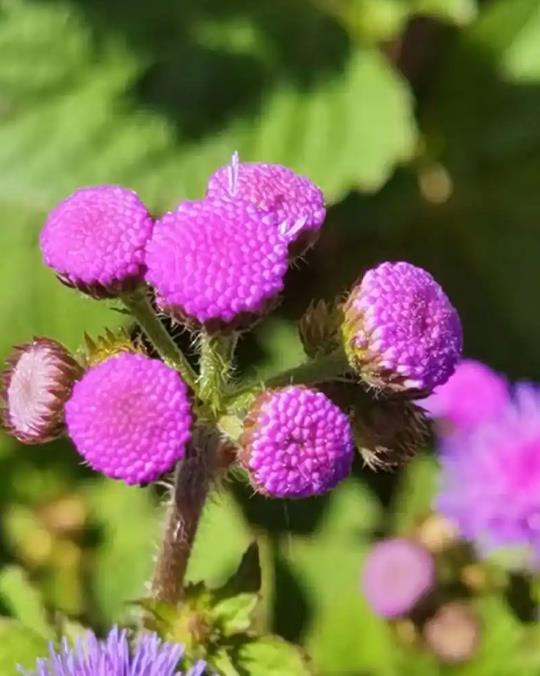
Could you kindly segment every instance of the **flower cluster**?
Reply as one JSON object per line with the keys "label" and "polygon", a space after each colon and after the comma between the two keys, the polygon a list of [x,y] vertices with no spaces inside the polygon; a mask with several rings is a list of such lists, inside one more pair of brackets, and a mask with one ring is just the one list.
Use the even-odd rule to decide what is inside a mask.
{"label": "flower cluster", "polygon": [[[279,301],[290,261],[314,243],[327,214],[322,191],[308,179],[281,165],[241,162],[235,152],[230,164],[212,174],[203,199],[180,202],[176,209],[154,219],[137,194],[121,186],[107,185],[79,189],[52,210],[39,237],[44,261],[64,283],[96,298],[120,298],[148,337],[151,352],[124,339],[80,361],[54,340],[39,339],[17,348],[4,373],[3,414],[5,428],[22,441],[37,444],[67,432],[83,460],[96,471],[131,484],[147,484],[173,468],[193,447],[192,426],[214,427],[228,450],[228,462],[215,462],[216,468],[236,463],[245,469],[255,490],[269,497],[298,498],[326,493],[350,473],[355,442],[370,466],[392,467],[403,463],[425,439],[425,426],[419,410],[404,398],[429,393],[449,378],[460,356],[462,337],[458,315],[445,294],[429,273],[407,262],[383,263],[365,272],[340,308],[315,315],[309,333],[328,345],[306,347],[308,361],[295,372],[269,383],[236,383],[229,378],[234,354],[223,347]],[[359,415],[355,405],[343,406],[315,386],[323,381],[343,381],[343,376],[374,403]],[[190,358],[181,352],[159,317],[164,313],[191,331],[200,347],[198,371]],[[231,435],[222,421],[235,419],[241,432]]]}

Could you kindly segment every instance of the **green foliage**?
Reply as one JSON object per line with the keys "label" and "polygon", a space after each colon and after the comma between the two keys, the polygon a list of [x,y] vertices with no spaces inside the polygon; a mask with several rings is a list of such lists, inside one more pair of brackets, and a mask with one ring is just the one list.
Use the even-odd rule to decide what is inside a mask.
{"label": "green foliage", "polygon": [[47,654],[47,640],[32,630],[20,623],[15,621],[0,618],[0,673],[3,676],[16,676],[17,672],[15,667],[18,665],[29,669],[35,665],[36,658],[41,657]]}
{"label": "green foliage", "polygon": [[39,591],[32,587],[24,571],[19,568],[12,566],[4,568],[0,574],[0,598],[7,607],[11,615],[27,627],[47,639],[53,639],[53,634]]}

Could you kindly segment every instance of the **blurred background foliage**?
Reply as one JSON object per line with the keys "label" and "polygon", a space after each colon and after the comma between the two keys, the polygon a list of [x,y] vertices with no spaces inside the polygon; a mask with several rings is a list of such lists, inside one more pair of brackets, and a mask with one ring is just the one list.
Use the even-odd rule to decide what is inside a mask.
{"label": "blurred background foliage", "polygon": [[[540,205],[540,1],[531,0],[161,0],[0,0],[0,355],[6,355],[11,345],[34,335],[49,335],[76,349],[85,330],[94,335],[125,320],[106,303],[96,303],[62,287],[41,264],[36,238],[47,211],[77,186],[115,181],[135,188],[156,213],[204,193],[207,176],[237,149],[243,159],[284,163],[320,183],[331,206],[321,242],[289,276],[287,296],[279,311],[240,344],[243,362],[268,372],[297,363],[303,358],[294,323],[313,297],[333,298],[368,266],[383,259],[406,259],[428,268],[441,281],[463,316],[467,352],[516,378],[540,379],[540,316],[537,305]],[[208,507],[192,562],[190,577],[218,582],[230,574],[252,537],[260,539],[265,566],[263,622],[289,640],[301,642],[313,656],[315,672],[329,676],[432,674],[540,674],[539,630],[520,621],[511,603],[487,592],[475,601],[485,621],[482,647],[473,662],[459,667],[444,667],[412,642],[403,639],[369,611],[357,587],[362,560],[372,539],[387,533],[409,533],[428,512],[436,478],[436,464],[427,454],[399,475],[381,476],[356,467],[354,476],[329,497],[292,504],[264,501],[237,481],[223,487]],[[159,494],[103,480],[81,467],[73,451],[63,441],[36,448],[19,446],[3,435],[0,439],[0,610],[31,625],[35,634],[19,637],[20,625],[0,619],[0,642],[13,652],[0,655],[0,674],[11,674],[14,659],[28,659],[29,645],[42,654],[46,628],[42,605],[75,618],[64,630],[76,632],[78,620],[102,628],[130,614],[130,602],[140,597],[149,574],[159,525]]]}

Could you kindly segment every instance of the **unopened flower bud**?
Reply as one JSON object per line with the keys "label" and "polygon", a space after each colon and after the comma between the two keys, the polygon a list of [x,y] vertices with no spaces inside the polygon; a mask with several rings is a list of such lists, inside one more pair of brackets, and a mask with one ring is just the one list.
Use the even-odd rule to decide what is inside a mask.
{"label": "unopened flower bud", "polygon": [[444,383],[452,374],[461,355],[462,345],[462,332],[459,317],[443,290],[428,272],[406,262],[387,263],[369,270],[351,292],[344,306],[344,321],[342,329],[344,345],[351,366],[367,384],[378,389],[402,392],[431,392],[433,388]]}
{"label": "unopened flower bud", "polygon": [[2,421],[6,431],[25,444],[37,444],[52,440],[60,436],[64,430],[64,406],[71,393],[74,382],[80,375],[82,371],[80,367],[62,344],[47,338],[37,338],[32,341],[16,347],[8,359],[2,376],[3,386],[1,395],[2,405]]}
{"label": "unopened flower bud", "polygon": [[264,392],[255,402],[247,417],[240,460],[248,472],[253,487],[259,492],[273,498],[302,498],[324,493],[334,487],[350,473],[353,456],[352,434],[348,418],[336,405],[321,392],[301,386],[290,386],[277,390]]}
{"label": "unopened flower bud", "polygon": [[370,607],[379,616],[390,619],[405,616],[411,613],[434,587],[435,581],[435,565],[431,554],[421,546],[410,540],[403,538],[393,538],[377,542],[368,555],[362,571],[361,588]]}
{"label": "unopened flower bud", "polygon": [[49,215],[40,237],[41,250],[45,263],[55,271],[62,282],[97,298],[114,297],[122,293],[132,291],[141,281],[145,273],[144,250],[153,228],[153,222],[146,208],[135,192],[117,185],[102,185],[77,190],[57,206]]}
{"label": "unopened flower bud", "polygon": [[424,626],[423,631],[424,639],[428,648],[444,663],[460,663],[470,660],[474,655],[479,643],[481,632],[480,622],[471,605],[463,601],[454,601],[445,604],[438,609],[434,616],[429,619]]}

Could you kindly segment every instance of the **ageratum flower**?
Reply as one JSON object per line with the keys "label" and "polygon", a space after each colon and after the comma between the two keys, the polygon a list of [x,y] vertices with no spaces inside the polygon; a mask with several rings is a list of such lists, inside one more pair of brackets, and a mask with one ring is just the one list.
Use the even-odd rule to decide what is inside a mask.
{"label": "ageratum flower", "polygon": [[206,664],[201,660],[192,668],[187,671],[176,671],[184,650],[181,645],[163,642],[154,634],[147,634],[142,637],[134,648],[130,648],[127,632],[114,627],[104,640],[99,640],[93,632],[88,631],[83,638],[78,638],[73,649],[65,638],[58,652],[51,644],[49,657],[38,660],[34,671],[30,672],[18,669],[25,676],[174,676],[203,676]]}
{"label": "ageratum flower", "polygon": [[431,554],[419,544],[404,538],[391,538],[376,543],[368,555],[363,568],[361,580],[361,589],[371,609],[379,616],[390,619],[406,615],[413,611],[432,589],[435,583],[435,565]]}
{"label": "ageratum flower", "polygon": [[44,262],[56,272],[61,281],[94,297],[113,297],[133,289],[142,279],[145,271],[144,250],[153,228],[153,222],[146,208],[135,192],[116,185],[102,185],[78,190],[58,205],[49,215],[40,237],[41,250]]}
{"label": "ageratum flower", "polygon": [[252,484],[257,491],[273,498],[302,498],[324,493],[334,487],[350,473],[353,456],[353,444],[351,427],[347,416],[324,393],[301,386],[290,386],[277,390],[264,392],[255,402],[247,418],[240,460],[247,470]]}
{"label": "ageratum flower", "polygon": [[442,430],[449,431],[466,432],[481,422],[497,416],[502,413],[508,404],[510,395],[508,383],[506,379],[481,362],[470,359],[463,359],[458,365],[455,372],[446,383],[436,389],[430,397],[423,399],[419,403],[431,416],[442,424]]}
{"label": "ageratum flower", "polygon": [[287,239],[292,246],[292,255],[298,255],[316,242],[320,228],[325,219],[326,213],[323,194],[319,188],[308,179],[281,165],[275,164],[248,162],[239,162],[238,155],[235,153],[230,164],[217,170],[209,179],[207,195],[210,199],[229,200],[242,200],[254,206],[262,212],[271,212],[276,214],[281,234]]}
{"label": "ageratum flower", "polygon": [[112,478],[121,479],[129,484],[148,483],[173,468],[176,462],[184,457],[186,444],[190,437],[191,417],[187,389],[177,372],[158,360],[127,352],[112,357],[89,369],[76,385],[65,408],[68,433],[79,452],[92,468]]}
{"label": "ageratum flower", "polygon": [[32,444],[44,443],[60,436],[64,430],[64,405],[71,393],[74,382],[81,374],[81,368],[62,344],[51,339],[37,338],[32,341],[16,347],[8,358],[2,377],[3,385],[0,395],[2,410],[2,422],[5,430],[23,443]]}
{"label": "ageratum flower", "polygon": [[442,445],[440,487],[437,505],[441,512],[458,527],[462,536],[475,542],[483,552],[504,546],[526,546],[536,558],[540,552],[540,390],[531,384],[521,384],[515,387],[514,398],[498,416],[478,425],[468,435],[450,435]]}
{"label": "ageratum flower", "polygon": [[443,290],[428,272],[406,262],[386,263],[369,270],[351,292],[344,306],[344,322],[342,328],[344,346],[350,363],[366,383],[380,389],[399,391],[424,391],[429,393],[433,388],[444,383],[452,374],[461,355],[462,345],[462,332],[459,317]]}
{"label": "ageratum flower", "polygon": [[148,268],[146,280],[156,288],[159,303],[164,310],[181,320],[187,318],[208,328],[248,322],[270,309],[284,286],[284,278],[288,265],[286,242],[280,236],[277,228],[269,228],[265,221],[273,222],[275,217],[269,214],[261,218],[252,207],[243,203],[205,200],[183,202],[176,211],[165,214],[156,224],[153,235],[148,244],[146,260]]}

